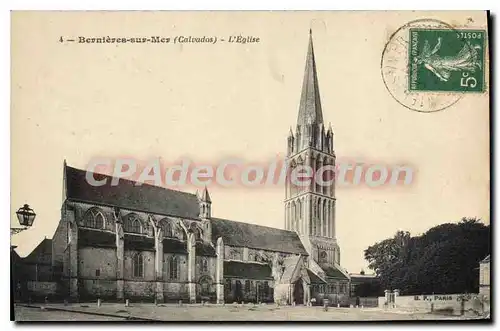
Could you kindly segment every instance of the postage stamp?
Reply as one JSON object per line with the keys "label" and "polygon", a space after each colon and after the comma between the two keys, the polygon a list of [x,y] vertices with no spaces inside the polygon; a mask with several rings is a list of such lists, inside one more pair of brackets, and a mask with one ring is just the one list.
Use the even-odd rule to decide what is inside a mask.
{"label": "postage stamp", "polygon": [[410,91],[445,91],[468,92],[484,92],[484,72],[485,30],[466,30],[432,29],[410,28],[409,73],[409,81],[408,85]]}
{"label": "postage stamp", "polygon": [[439,20],[433,19],[418,19],[407,23],[399,28],[391,35],[382,52],[381,65],[382,78],[386,88],[394,99],[403,106],[414,111],[428,113],[444,110],[455,104],[468,92],[484,92],[487,88],[487,69],[488,65],[486,60],[487,50],[487,35],[486,30],[458,28]]}

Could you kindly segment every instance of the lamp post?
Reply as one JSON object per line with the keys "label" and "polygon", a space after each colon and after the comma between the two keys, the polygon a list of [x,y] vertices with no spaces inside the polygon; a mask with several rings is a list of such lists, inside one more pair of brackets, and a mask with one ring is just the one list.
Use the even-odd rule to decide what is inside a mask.
{"label": "lamp post", "polygon": [[24,204],[23,207],[19,208],[16,212],[17,217],[21,227],[11,227],[11,235],[16,234],[27,229],[33,225],[34,220],[36,216],[36,214],[33,209],[30,208],[28,204]]}
{"label": "lamp post", "polygon": [[[15,300],[22,298],[24,292],[23,288],[24,282],[17,278],[20,275],[15,271],[20,267],[16,264],[19,263],[17,255],[14,250],[16,246],[11,244],[11,261],[10,265],[11,279],[11,291],[14,291],[14,296]],[[16,215],[21,226],[22,227],[11,227],[10,232],[11,236],[20,232],[32,226],[33,223],[36,216],[36,213],[30,208],[28,204],[24,204],[23,206],[16,211]]]}

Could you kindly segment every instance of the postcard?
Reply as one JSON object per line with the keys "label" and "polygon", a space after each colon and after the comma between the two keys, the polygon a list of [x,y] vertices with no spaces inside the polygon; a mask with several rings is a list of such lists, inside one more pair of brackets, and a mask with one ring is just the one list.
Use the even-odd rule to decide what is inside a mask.
{"label": "postcard", "polygon": [[305,321],[490,320],[490,82],[489,13],[485,11],[197,11],[12,11],[11,16],[11,289],[13,321],[97,320],[130,321]]}

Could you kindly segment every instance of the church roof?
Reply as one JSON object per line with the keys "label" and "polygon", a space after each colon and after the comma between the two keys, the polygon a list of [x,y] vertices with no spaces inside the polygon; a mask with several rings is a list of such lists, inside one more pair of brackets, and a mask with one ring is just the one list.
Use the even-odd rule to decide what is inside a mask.
{"label": "church roof", "polygon": [[313,272],[313,271],[308,268],[307,267],[307,272],[311,282],[311,284],[325,284],[328,283]]}
{"label": "church roof", "polygon": [[224,277],[234,277],[248,279],[256,279],[258,280],[273,279],[272,274],[271,267],[267,264],[258,263],[252,262],[234,261],[224,261]]}
{"label": "church roof", "polygon": [[212,239],[215,243],[219,237],[222,237],[225,245],[265,250],[279,252],[308,255],[297,233],[291,231],[252,224],[217,218],[211,218],[212,228]]}
{"label": "church roof", "polygon": [[325,273],[327,277],[332,278],[336,278],[349,279],[344,273],[335,266],[333,265],[321,265],[321,267]]}
{"label": "church roof", "polygon": [[79,228],[78,233],[78,245],[81,247],[90,246],[94,247],[111,248],[116,247],[116,235],[113,233],[105,231],[96,230],[81,228]]}
{"label": "church roof", "polygon": [[490,255],[489,255],[481,261],[479,262],[482,263],[489,263],[491,259]]}
{"label": "church roof", "polygon": [[176,239],[169,238],[165,238],[163,241],[163,249],[164,253],[176,253],[187,254],[187,244],[185,241],[181,241]]}
{"label": "church roof", "polygon": [[203,256],[208,256],[215,257],[216,255],[216,253],[215,248],[210,245],[210,243],[207,243],[198,241],[196,244],[195,248],[196,250],[196,255]]}
{"label": "church roof", "polygon": [[124,236],[124,245],[125,249],[135,250],[148,251],[155,251],[155,240],[154,238],[141,235],[133,234],[129,233],[125,233]]}
{"label": "church roof", "polygon": [[309,38],[309,42],[305,69],[299,109],[299,113],[297,123],[297,125],[314,124],[322,124],[323,120],[319,89],[313,45],[312,36],[310,32]]}
{"label": "church roof", "polygon": [[66,166],[65,168],[66,196],[69,200],[113,206],[156,214],[175,216],[193,219],[198,219],[199,211],[199,207],[198,200],[195,194],[178,191],[148,184],[136,185],[138,182],[120,178],[117,186],[111,185],[112,176],[95,173],[91,173],[96,180],[107,179],[106,184],[101,186],[96,186],[90,185],[86,179],[86,171]]}

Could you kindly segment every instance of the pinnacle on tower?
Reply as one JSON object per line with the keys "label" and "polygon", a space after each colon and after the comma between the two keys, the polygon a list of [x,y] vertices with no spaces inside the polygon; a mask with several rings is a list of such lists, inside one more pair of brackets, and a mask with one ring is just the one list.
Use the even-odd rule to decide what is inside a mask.
{"label": "pinnacle on tower", "polygon": [[201,201],[202,201],[206,202],[211,203],[211,199],[207,188],[206,185],[202,193],[201,197]]}

